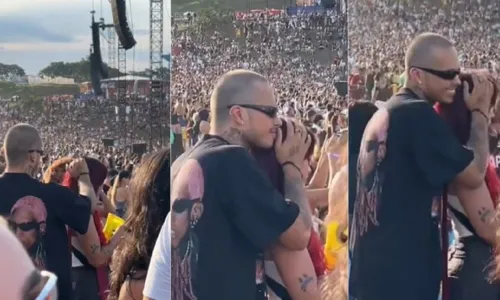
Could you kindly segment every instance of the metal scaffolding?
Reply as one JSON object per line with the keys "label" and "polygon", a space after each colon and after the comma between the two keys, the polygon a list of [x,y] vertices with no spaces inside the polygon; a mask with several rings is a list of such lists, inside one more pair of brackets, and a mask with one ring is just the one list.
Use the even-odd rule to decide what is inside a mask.
{"label": "metal scaffolding", "polygon": [[114,25],[110,24],[112,25],[104,25],[106,29],[107,33],[108,51],[108,68],[111,69],[117,69],[117,64],[116,60],[117,52],[116,33],[115,30]]}
{"label": "metal scaffolding", "polygon": [[119,78],[116,82],[116,104],[115,108],[116,118],[116,126],[115,130],[119,135],[120,144],[123,146],[126,146],[128,141],[127,140],[128,131],[126,118],[126,114],[125,110],[128,103],[127,98],[127,82],[125,78],[127,71],[127,54],[125,49],[120,44],[118,47],[118,64]]}
{"label": "metal scaffolding", "polygon": [[168,86],[166,82],[168,75],[164,67],[163,51],[164,15],[164,0],[150,0],[150,77],[151,84],[148,99],[149,109],[149,131],[150,135],[149,146],[149,151],[153,151],[154,147],[158,146],[162,147],[166,146],[167,138],[166,139],[167,132],[166,127],[169,115],[167,93],[166,89]]}

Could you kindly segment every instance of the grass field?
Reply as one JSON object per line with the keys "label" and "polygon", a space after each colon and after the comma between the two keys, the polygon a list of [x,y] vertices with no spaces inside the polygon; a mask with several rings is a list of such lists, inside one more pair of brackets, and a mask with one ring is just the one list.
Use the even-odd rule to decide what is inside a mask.
{"label": "grass field", "polygon": [[189,11],[197,12],[207,8],[216,7],[221,7],[232,10],[238,11],[243,10],[271,8],[276,8],[280,9],[291,5],[295,3],[295,1],[287,0],[172,0],[172,9],[174,13],[180,13],[184,12]]}
{"label": "grass field", "polygon": [[8,99],[14,96],[18,96],[24,99],[28,99],[40,97],[64,94],[75,94],[79,93],[79,89],[77,85],[43,85],[37,86],[19,85],[9,82],[0,82],[0,97]]}

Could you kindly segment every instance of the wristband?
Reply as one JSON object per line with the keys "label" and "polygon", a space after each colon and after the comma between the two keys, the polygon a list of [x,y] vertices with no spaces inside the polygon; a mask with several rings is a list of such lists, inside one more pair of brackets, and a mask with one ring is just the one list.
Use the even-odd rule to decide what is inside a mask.
{"label": "wristband", "polygon": [[282,165],[282,167],[285,167],[286,165],[290,165],[294,167],[299,173],[299,175],[300,173],[302,178],[302,172],[300,168],[294,163],[291,161],[285,161]]}
{"label": "wristband", "polygon": [[89,175],[89,173],[87,172],[82,172],[84,173],[80,173],[78,177],[79,178],[83,175]]}
{"label": "wristband", "polygon": [[473,112],[479,112],[488,122],[489,120],[489,119],[487,115],[482,111],[479,109],[474,109],[470,111]]}

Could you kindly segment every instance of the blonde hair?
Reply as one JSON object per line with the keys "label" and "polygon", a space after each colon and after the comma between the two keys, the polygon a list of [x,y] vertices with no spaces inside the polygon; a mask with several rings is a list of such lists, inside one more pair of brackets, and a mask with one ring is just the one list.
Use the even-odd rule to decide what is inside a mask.
{"label": "blonde hair", "polygon": [[[334,148],[339,151],[340,155],[338,162],[342,168],[339,172],[338,176],[345,176],[346,180],[340,180],[340,186],[331,187],[329,194],[329,202],[328,213],[324,220],[328,222],[336,221],[342,227],[347,229],[348,225],[348,174],[346,169],[348,160],[347,138],[341,137],[338,144]],[[347,246],[345,245],[332,254],[336,259],[336,264],[334,269],[321,280],[320,287],[322,300],[348,300],[348,253]],[[338,232],[343,232],[343,229]],[[336,197],[336,199],[331,198]]]}

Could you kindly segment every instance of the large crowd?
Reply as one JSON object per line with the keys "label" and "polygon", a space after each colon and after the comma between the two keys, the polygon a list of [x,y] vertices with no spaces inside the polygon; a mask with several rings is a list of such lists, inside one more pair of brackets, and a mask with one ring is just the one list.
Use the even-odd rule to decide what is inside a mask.
{"label": "large crowd", "polygon": [[[237,14],[231,20],[221,21],[215,26],[196,26],[196,19],[190,21],[190,26],[176,24],[173,45],[177,53],[173,60],[172,83],[172,178],[174,186],[172,223],[174,236],[181,235],[179,243],[173,238],[172,265],[173,263],[172,299],[218,298],[223,299],[316,299],[346,299],[347,255],[345,249],[346,236],[347,182],[345,167],[347,160],[347,19],[346,15],[333,10],[327,10],[321,13],[306,13],[291,15],[263,10]],[[298,249],[286,243],[273,253],[274,260],[264,254],[267,244],[259,244],[252,236],[261,234],[263,239],[276,239],[275,232],[288,217],[269,211],[261,211],[257,202],[245,212],[238,206],[220,215],[217,208],[212,208],[211,197],[221,196],[220,202],[231,196],[232,189],[222,187],[227,175],[227,185],[233,185],[239,193],[255,190],[265,192],[265,187],[252,185],[257,183],[251,176],[269,177],[275,189],[301,206],[310,226],[305,243]],[[182,239],[185,232],[180,224],[182,207],[197,207],[198,190],[187,194],[181,192],[185,183],[189,156],[201,162],[213,157],[208,153],[204,156],[208,147],[216,147],[218,137],[230,144],[242,145],[251,151],[261,173],[253,173],[243,156],[241,163],[234,163],[230,153],[220,153],[220,166],[225,166],[224,175],[202,163],[204,181],[210,182],[204,192],[201,215],[192,216],[193,254],[189,256]],[[296,129],[304,125],[310,143],[298,142],[303,150],[297,157],[280,157],[278,149],[269,149],[269,130],[276,131],[280,124],[293,144],[293,130],[286,126],[286,119],[295,122]],[[272,226],[267,220],[255,228],[245,228],[238,238],[228,233],[236,225],[228,224],[229,228],[213,228],[205,221],[222,224],[243,213],[254,219],[261,213],[276,221],[275,228],[266,233],[266,226]],[[239,131],[244,143],[222,129],[226,114],[232,114],[229,108],[235,106],[245,110],[240,123],[244,128],[227,130]],[[288,196],[288,187],[279,186],[288,178],[289,164],[300,170],[302,180],[293,181],[293,186],[307,194]],[[212,239],[227,239],[234,242],[234,253],[223,255],[228,251],[219,244],[206,250],[198,246]],[[220,291],[211,290],[208,286],[215,283],[209,274],[216,271],[231,276],[231,283],[223,284]],[[243,280],[245,269],[255,268],[257,260],[257,277],[253,285],[257,286],[257,298],[250,293],[249,283]],[[272,89],[273,100],[253,88],[252,81],[259,82]],[[241,247],[250,247],[255,250],[239,253]],[[206,253],[214,253],[213,260],[208,263]],[[231,165],[239,165],[242,169],[232,171]],[[286,204],[281,195],[277,205]],[[255,201],[270,198],[263,194]],[[198,177],[194,172],[190,175],[193,181]],[[211,268],[219,263],[224,264],[218,269]],[[237,174],[248,172],[247,178]],[[182,262],[197,257],[188,264]],[[190,198],[194,204],[184,203]],[[197,270],[196,265],[205,266]],[[197,274],[186,273],[186,269]]]}
{"label": "large crowd", "polygon": [[[349,283],[351,299],[433,299],[466,300],[475,298],[498,299],[500,291],[496,278],[495,262],[499,258],[494,253],[499,238],[494,236],[499,227],[493,220],[498,196],[498,177],[495,160],[487,164],[487,157],[498,154],[497,104],[500,57],[496,47],[500,42],[500,6],[498,2],[461,1],[432,2],[423,1],[401,2],[390,6],[380,1],[355,1],[349,3],[349,96],[365,106],[357,120],[353,114],[349,115],[350,145],[350,247],[351,269]],[[471,183],[475,175],[464,175],[469,169],[470,157],[456,155],[456,162],[449,162],[452,148],[463,149],[462,144],[474,149],[474,157],[486,157],[480,164],[477,184]],[[477,134],[483,136],[481,150],[472,141]],[[426,100],[434,106],[423,104],[424,111],[416,99]]]}
{"label": "large crowd", "polygon": [[354,98],[361,99],[386,101],[401,87],[404,81],[404,53],[411,40],[419,33],[428,32],[435,32],[448,38],[456,44],[461,64],[463,68],[488,69],[498,73],[500,69],[500,53],[494,49],[500,42],[500,4],[494,1],[488,2],[466,1],[461,0],[449,2],[448,6],[442,7],[419,1],[413,1],[408,4],[400,3],[401,6],[388,6],[384,1],[354,1],[349,4],[349,42],[350,92]]}

